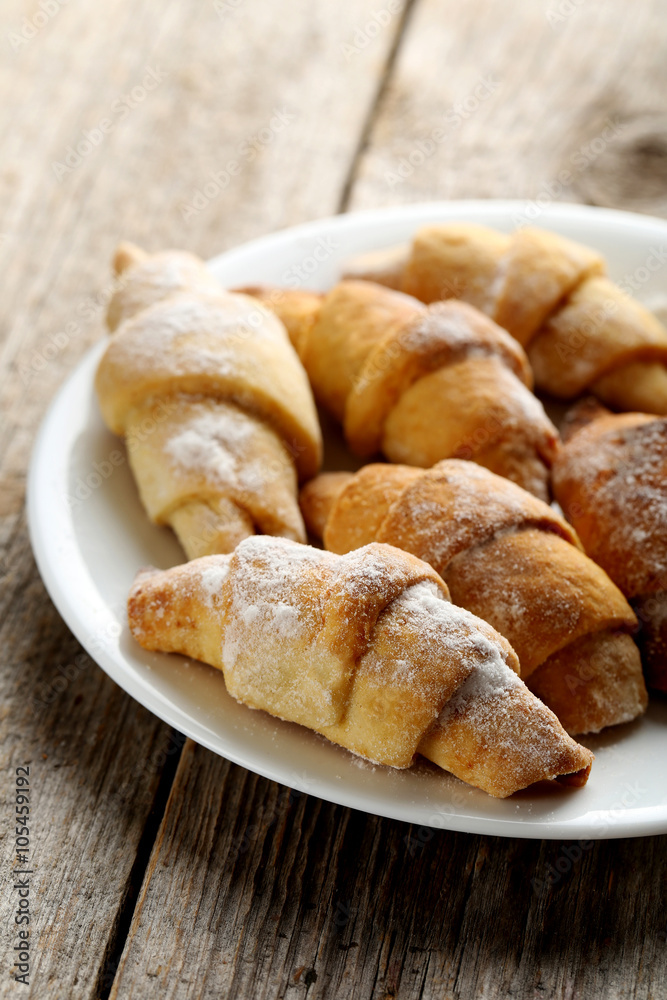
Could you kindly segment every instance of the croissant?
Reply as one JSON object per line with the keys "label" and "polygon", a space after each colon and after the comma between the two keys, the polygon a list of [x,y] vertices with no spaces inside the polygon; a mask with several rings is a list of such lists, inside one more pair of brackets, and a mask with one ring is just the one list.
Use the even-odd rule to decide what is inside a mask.
{"label": "croissant", "polygon": [[453,223],[423,227],[417,232],[411,246],[393,248],[355,258],[346,268],[347,276],[375,280],[429,303],[454,296],[471,303],[512,334],[526,348],[538,388],[562,399],[571,399],[589,391],[616,409],[667,414],[667,332],[655,316],[605,276],[605,261],[596,251],[549,231],[527,227],[508,235],[471,223]]}
{"label": "croissant", "polygon": [[447,586],[427,564],[388,545],[370,544],[343,557],[282,539],[256,536],[243,540],[233,554],[204,557],[163,572],[140,573],[129,594],[128,613],[132,635],[146,649],[183,653],[222,669],[229,694],[244,704],[305,726],[373,762],[405,769],[418,752],[464,780],[500,798],[537,781],[558,776],[567,783],[579,785],[586,781],[594,755],[567,736],[556,718],[517,677],[517,657],[506,640],[474,615],[449,603]]}
{"label": "croissant", "polygon": [[144,506],[153,522],[172,526],[188,557],[232,550],[239,541],[257,531],[306,541],[297,498],[297,478],[306,479],[320,467],[321,441],[318,421],[306,375],[280,321],[253,298],[223,291],[199,259],[188,253],[172,251],[151,255],[124,243],[114,259],[121,286],[110,302],[108,322],[114,333],[99,365],[95,384],[103,417],[111,430],[125,437],[129,459]]}
{"label": "croissant", "polygon": [[588,554],[603,567],[634,606],[641,626],[637,636],[648,685],[667,692],[667,419],[639,413],[612,414],[601,405],[584,402],[570,416],[567,437],[554,468],[554,491],[566,515],[574,525]]}
{"label": "croissant", "polygon": [[368,281],[343,281],[324,296],[308,292],[254,288],[246,290],[274,309],[284,322],[307,371],[317,400],[342,423],[350,450],[365,459],[381,450],[392,461],[426,468],[449,456],[471,459],[515,481],[541,497],[548,498],[548,470],[555,454],[558,434],[539,401],[531,394],[532,375],[522,348],[500,328],[471,306],[454,300],[425,307],[415,299]]}
{"label": "croissant", "polygon": [[343,554],[371,542],[384,542],[401,548],[428,562],[447,583],[453,601],[487,621],[511,643],[519,658],[521,676],[531,690],[554,712],[569,733],[597,732],[605,726],[629,721],[645,710],[647,702],[639,652],[628,631],[637,623],[631,607],[605,572],[584,554],[574,531],[552,508],[514,484],[474,464],[453,459],[440,462],[430,470],[416,470],[406,466],[368,465],[355,474],[322,474],[302,489],[301,502],[308,528],[324,538],[326,549]]}

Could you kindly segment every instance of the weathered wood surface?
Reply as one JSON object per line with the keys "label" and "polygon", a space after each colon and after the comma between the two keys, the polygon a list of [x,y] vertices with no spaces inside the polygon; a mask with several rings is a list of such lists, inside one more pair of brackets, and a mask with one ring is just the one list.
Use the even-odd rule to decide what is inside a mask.
{"label": "weathered wood surface", "polygon": [[[10,977],[16,943],[14,917],[19,899],[11,878],[14,855],[14,769],[29,766],[32,795],[30,821],[31,898],[34,996],[91,996],[106,973],[106,955],[114,953],[125,930],[178,758],[168,728],[122,693],[81,650],[53,608],[37,576],[22,520],[10,541],[3,583],[0,634],[3,651],[1,746],[3,783],[0,801],[2,812],[3,866],[1,875],[3,944],[0,954],[0,996],[12,995]],[[13,982],[14,990],[29,991]]]}
{"label": "weathered wood surface", "polygon": [[[3,266],[0,454],[2,590],[3,816],[8,816],[13,768],[29,760],[35,771],[33,831],[35,848],[33,984],[30,991],[9,982],[11,918],[9,825],[0,824],[6,846],[0,912],[6,933],[1,955],[0,995],[66,998],[270,998],[302,995],[331,998],[562,997],[667,997],[666,839],[601,842],[575,859],[552,887],[546,884],[550,866],[568,867],[565,846],[417,830],[295,795],[191,745],[182,751],[167,729],[118,690],[81,652],[45,596],[28,549],[23,511],[25,471],[31,438],[53,390],[100,331],[100,290],[108,286],[108,257],[120,235],[154,247],[179,244],[208,255],[263,232],[349,206],[360,207],[435,197],[538,196],[556,182],[556,196],[667,214],[666,2],[627,5],[618,0],[518,0],[509,8],[489,0],[419,0],[393,14],[389,2],[228,0],[192,6],[183,0],[117,0],[101,6],[69,0],[16,52],[8,39],[39,7],[4,0],[0,260]],[[109,115],[114,126],[80,163],[57,179],[51,164]],[[161,81],[123,118],[113,103],[140,84],[150,69]],[[446,135],[420,164],[409,161],[414,148],[441,127]],[[621,126],[593,158],[585,151],[609,120]],[[390,12],[381,31],[366,28],[378,11]],[[214,172],[221,191],[196,198]],[[402,158],[413,168],[394,182]],[[230,159],[243,168],[224,180]],[[55,355],[48,342],[65,330]]]}
{"label": "weathered wood surface", "polygon": [[[391,30],[349,56],[343,49],[374,8],[371,1],[315,4],[302,0],[204,3],[114,0],[99,7],[77,0],[57,6],[41,27],[40,5],[6,1],[2,7],[0,223],[0,264],[2,271],[0,382],[2,425],[0,456],[2,608],[2,819],[0,830],[5,845],[1,903],[0,994],[71,1000],[108,995],[180,750],[167,728],[120,691],[78,647],[45,594],[30,554],[23,510],[26,467],[33,434],[54,391],[88,345],[99,337],[112,250],[119,238],[131,238],[152,248],[182,244],[206,256],[262,232],[336,210],[394,38]],[[32,986],[29,990],[11,981],[14,893],[11,889],[13,769],[29,761],[33,780],[31,838],[34,846]],[[100,140],[78,161],[66,153],[83,139],[84,129]],[[218,188],[203,205],[197,194],[216,172]],[[226,175],[230,159],[240,164],[237,173]]]}
{"label": "weathered wood surface", "polygon": [[[664,52],[667,41],[667,5],[661,0],[634,5],[592,0],[520,0],[509,6],[486,0],[458,4],[451,0],[420,0],[413,10],[369,134],[368,144],[357,164],[349,208],[363,208],[438,198],[498,197],[578,201],[667,215],[667,111]],[[432,140],[432,152],[425,154],[425,140]]]}
{"label": "weathered wood surface", "polygon": [[[554,842],[530,842],[441,832],[383,820],[321,802],[260,779],[189,744],[181,759],[171,797],[138,903],[112,995],[118,998],[248,997],[254,1000],[300,996],[354,1000],[365,998],[611,997],[663,997],[667,971],[662,896],[666,871],[664,838],[600,843],[584,851]],[[550,888],[546,882],[549,865],[567,869]]]}

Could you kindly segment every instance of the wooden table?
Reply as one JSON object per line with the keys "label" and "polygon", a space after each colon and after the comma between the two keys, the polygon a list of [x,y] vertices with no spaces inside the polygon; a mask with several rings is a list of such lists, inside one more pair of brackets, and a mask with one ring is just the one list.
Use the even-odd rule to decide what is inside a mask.
{"label": "wooden table", "polygon": [[[3,855],[0,995],[62,1000],[85,998],[402,998],[667,998],[666,839],[602,841],[578,854],[566,843],[510,840],[416,829],[294,794],[183,740],[118,689],[74,641],[44,591],[29,548],[24,507],[25,474],[34,433],[54,391],[101,332],[111,253],[120,237],[156,249],[175,244],[209,256],[257,235],[336,211],[438,198],[524,197],[571,200],[667,215],[667,2],[611,0],[335,0],[218,0],[196,4],[180,0],[43,0],[42,4],[4,0],[0,257],[2,261],[1,479]],[[15,768],[30,765],[33,861],[30,988],[11,980],[17,899],[11,877]],[[571,865],[551,886],[547,875],[569,852]]]}

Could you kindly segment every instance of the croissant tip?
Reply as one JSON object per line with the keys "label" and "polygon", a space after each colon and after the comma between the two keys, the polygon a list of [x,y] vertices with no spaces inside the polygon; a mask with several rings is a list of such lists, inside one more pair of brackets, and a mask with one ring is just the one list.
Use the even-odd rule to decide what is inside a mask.
{"label": "croissant tip", "polygon": [[122,241],[117,247],[113,259],[113,268],[116,274],[122,274],[127,270],[135,266],[148,256],[147,252],[137,245],[128,241]]}
{"label": "croissant tip", "polygon": [[398,244],[391,247],[359,254],[349,258],[345,261],[340,279],[349,281],[360,280],[371,281],[395,290],[401,289],[405,270],[408,261],[410,250],[410,244]]}
{"label": "croissant tip", "polygon": [[274,286],[258,284],[255,285],[247,285],[235,286],[229,290],[235,294],[241,294],[262,300],[276,292]]}
{"label": "croissant tip", "polygon": [[611,412],[593,396],[588,396],[577,403],[566,413],[561,426],[561,434],[564,444],[581,429],[604,415]]}
{"label": "croissant tip", "polygon": [[332,473],[322,473],[306,483],[300,491],[299,502],[306,526],[309,533],[318,539],[323,539],[330,513],[338,497],[354,474],[343,472],[334,472]]}
{"label": "croissant tip", "polygon": [[135,585],[144,579],[160,573],[160,570],[153,566],[146,566],[138,569],[134,577],[133,585]]}
{"label": "croissant tip", "polygon": [[591,754],[591,759],[589,763],[578,771],[556,776],[556,781],[563,785],[577,788],[582,787],[587,783],[591,770],[592,764],[595,756]]}

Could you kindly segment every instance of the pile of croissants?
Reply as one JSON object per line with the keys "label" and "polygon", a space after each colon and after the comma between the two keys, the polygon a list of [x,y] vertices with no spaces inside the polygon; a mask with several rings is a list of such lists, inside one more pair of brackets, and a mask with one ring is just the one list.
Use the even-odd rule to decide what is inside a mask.
{"label": "pile of croissants", "polygon": [[[105,424],[123,438],[144,508],[152,522],[173,528],[189,561],[170,569],[140,571],[128,597],[131,634],[146,649],[181,653],[221,669],[228,692],[241,703],[307,727],[370,761],[405,769],[421,755],[469,784],[500,798],[547,778],[578,787],[586,783],[594,755],[572,737],[635,720],[648,706],[647,688],[667,692],[667,332],[652,314],[609,281],[600,255],[555,233],[526,228],[508,236],[473,224],[428,225],[409,244],[350,260],[341,281],[327,293],[262,286],[224,291],[199,258],[180,250],[150,254],[122,243],[114,258],[117,286],[107,314],[111,336],[97,371],[96,389]],[[350,451],[368,463],[355,472],[321,472],[322,442],[316,403],[340,424]],[[559,434],[532,386],[551,397],[572,403]]]}

